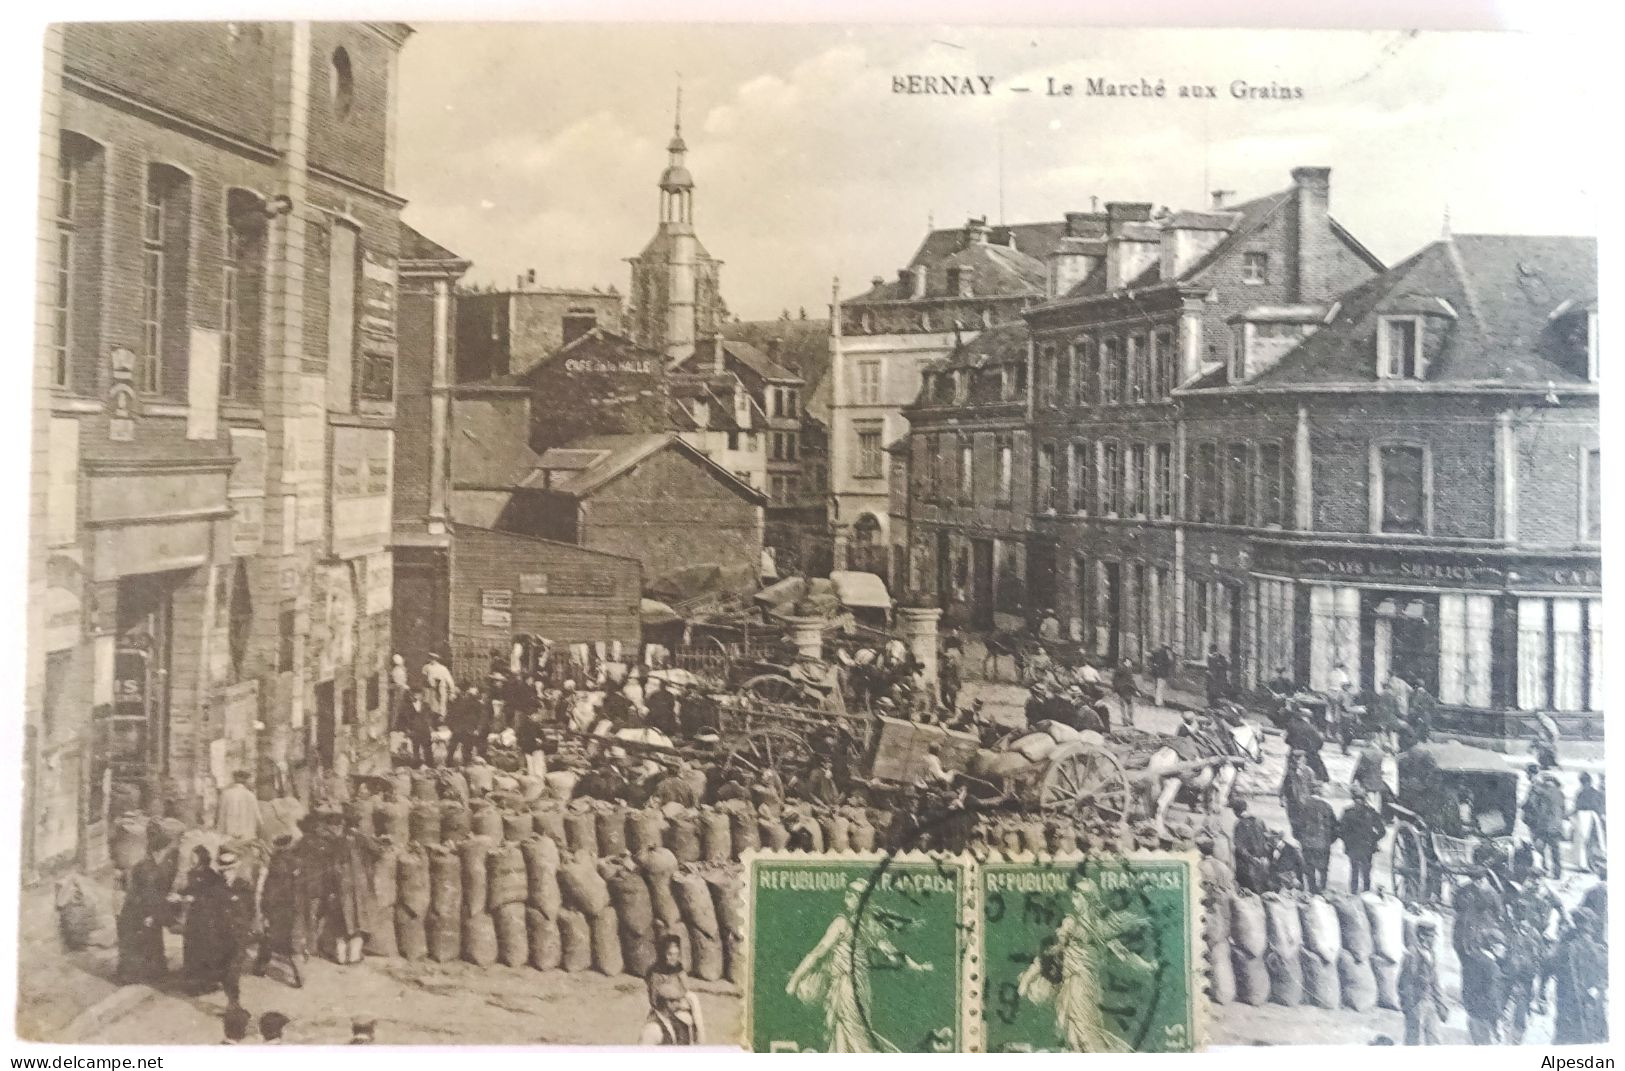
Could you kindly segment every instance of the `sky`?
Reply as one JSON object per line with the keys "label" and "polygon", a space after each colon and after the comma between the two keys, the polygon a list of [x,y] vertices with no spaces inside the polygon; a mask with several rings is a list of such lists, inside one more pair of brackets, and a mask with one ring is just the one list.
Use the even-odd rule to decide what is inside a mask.
{"label": "sky", "polygon": [[[698,236],[722,267],[722,292],[732,311],[747,320],[826,311],[834,277],[848,296],[904,266],[928,230],[983,215],[1013,223],[1050,219],[1112,200],[1201,208],[1214,188],[1248,198],[1286,187],[1297,164],[1332,167],[1331,214],[1389,264],[1438,237],[1446,223],[1456,233],[1595,234],[1599,141],[1585,126],[1591,87],[1568,39],[1524,34],[974,28],[420,22],[400,61],[397,179],[408,223],[474,262],[468,282],[509,284],[528,268],[545,284],[627,288],[627,264],[656,231],[657,193],[680,80]],[[991,96],[895,94],[895,75],[992,76]],[[1166,86],[1161,100],[1087,95],[1087,79]],[[1296,99],[1236,99],[1235,81],[1303,90]],[[1181,98],[1182,85],[1213,85],[1214,99]],[[1074,85],[1073,96],[1047,94],[1049,81]]]}

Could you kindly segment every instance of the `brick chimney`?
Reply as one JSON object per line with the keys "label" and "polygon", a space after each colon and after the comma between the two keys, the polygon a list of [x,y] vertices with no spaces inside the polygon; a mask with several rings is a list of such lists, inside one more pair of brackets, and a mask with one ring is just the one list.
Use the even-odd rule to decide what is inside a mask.
{"label": "brick chimney", "polygon": [[1148,243],[1127,233],[1137,224],[1148,224],[1153,207],[1151,203],[1107,202],[1105,206],[1107,215],[1106,281],[1108,290],[1120,289],[1143,270],[1157,255],[1157,243],[1153,241]]}
{"label": "brick chimney", "polygon": [[1294,300],[1301,302],[1321,301],[1331,297],[1330,269],[1333,251],[1329,215],[1330,167],[1300,166],[1291,171],[1294,186],[1296,243],[1292,278]]}
{"label": "brick chimney", "polygon": [[926,294],[929,275],[929,269],[923,264],[911,270],[911,296],[916,299],[924,298]]}
{"label": "brick chimney", "polygon": [[973,217],[968,220],[964,230],[964,244],[968,246],[974,244],[984,244],[988,241],[989,233],[989,228],[986,217]]}
{"label": "brick chimney", "polygon": [[1069,237],[1085,236],[1086,223],[1092,218],[1093,213],[1081,212],[1065,212],[1065,234]]}

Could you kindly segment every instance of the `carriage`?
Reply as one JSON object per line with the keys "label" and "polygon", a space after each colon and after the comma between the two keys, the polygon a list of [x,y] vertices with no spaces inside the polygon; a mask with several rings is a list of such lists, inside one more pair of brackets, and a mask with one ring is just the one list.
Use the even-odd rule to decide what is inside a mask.
{"label": "carriage", "polygon": [[1399,756],[1397,793],[1386,809],[1397,824],[1389,851],[1389,873],[1394,893],[1408,902],[1444,902],[1457,888],[1469,882],[1490,862],[1508,857],[1514,844],[1519,775],[1501,753],[1453,741],[1417,744]]}

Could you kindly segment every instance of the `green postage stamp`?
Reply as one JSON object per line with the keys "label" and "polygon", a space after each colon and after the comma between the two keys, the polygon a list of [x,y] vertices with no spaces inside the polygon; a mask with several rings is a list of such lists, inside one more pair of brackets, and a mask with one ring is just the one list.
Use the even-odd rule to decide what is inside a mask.
{"label": "green postage stamp", "polygon": [[743,1042],[756,1051],[884,1052],[889,1051],[1189,1051],[1201,1044],[1201,975],[1195,859],[1187,855],[1147,853],[1126,857],[977,859],[969,856],[763,854],[747,859],[745,914],[749,946]]}

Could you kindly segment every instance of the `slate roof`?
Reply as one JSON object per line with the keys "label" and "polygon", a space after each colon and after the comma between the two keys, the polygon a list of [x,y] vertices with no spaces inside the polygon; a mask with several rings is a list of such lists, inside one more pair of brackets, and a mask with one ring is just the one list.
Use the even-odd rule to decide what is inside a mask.
{"label": "slate roof", "polygon": [[399,224],[400,230],[400,243],[399,256],[401,260],[414,261],[441,261],[468,264],[468,261],[428,238],[411,226],[403,222]]}
{"label": "slate roof", "polygon": [[[759,504],[767,502],[767,496],[722,467],[702,452],[673,433],[619,434],[586,436],[571,442],[567,447],[551,449],[542,455],[535,468],[520,484],[523,488],[548,491],[574,498],[585,498],[662,450],[673,449],[684,453],[706,467],[743,497]],[[578,467],[581,456],[588,451],[597,456],[587,467]],[[563,469],[571,474],[561,477],[555,472],[550,486],[547,481],[548,469]]]}
{"label": "slate roof", "polygon": [[[1561,310],[1582,309],[1597,296],[1596,239],[1575,237],[1460,235],[1435,241],[1401,263],[1343,294],[1332,320],[1241,389],[1360,384],[1396,390],[1425,389],[1428,383],[1493,386],[1540,386],[1586,383],[1563,332]],[[1378,379],[1376,332],[1380,316],[1393,312],[1421,311],[1441,318],[1443,346],[1430,357],[1425,383]]]}
{"label": "slate roof", "polygon": [[[723,337],[724,352],[749,368],[764,380],[777,383],[802,383],[802,376],[778,363],[751,343],[741,340],[733,340]],[[705,338],[696,344],[694,351],[672,366],[674,370],[698,370],[691,366],[708,366],[713,359],[713,341]]]}
{"label": "slate roof", "polygon": [[1025,320],[1018,320],[981,330],[975,337],[955,347],[949,354],[932,365],[933,370],[974,369],[995,365],[1026,362],[1029,334]]}
{"label": "slate roof", "polygon": [[[1044,296],[1047,274],[1046,257],[1069,242],[1102,238],[1105,234],[1104,214],[1074,214],[1071,228],[1080,234],[1069,235],[1066,220],[989,227],[987,241],[968,241],[965,226],[930,231],[908,264],[909,271],[927,270],[926,298],[951,298],[957,296],[948,289],[948,268],[971,268],[971,297]],[[843,301],[842,305],[913,299],[911,288],[896,278],[870,288],[867,292]]]}
{"label": "slate roof", "polygon": [[794,319],[782,317],[776,320],[742,321],[725,324],[721,330],[725,339],[749,342],[764,352],[770,352],[774,339],[780,340],[774,362],[798,374],[804,383],[804,406],[810,406],[810,400],[825,379],[830,362],[829,319]]}

